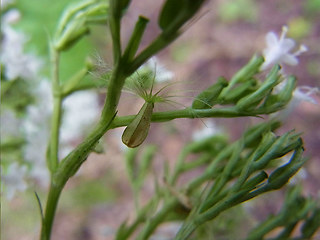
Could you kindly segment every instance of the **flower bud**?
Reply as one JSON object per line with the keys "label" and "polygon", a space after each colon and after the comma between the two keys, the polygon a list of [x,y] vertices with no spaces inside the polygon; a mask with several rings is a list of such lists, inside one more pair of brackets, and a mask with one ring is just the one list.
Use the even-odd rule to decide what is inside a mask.
{"label": "flower bud", "polygon": [[222,91],[221,97],[226,97],[227,94],[229,94],[229,92],[235,85],[236,84],[241,82],[245,82],[252,78],[255,74],[259,72],[260,67],[262,64],[264,60],[262,56],[258,56],[254,55],[247,64],[238,71],[231,79],[228,86]]}
{"label": "flower bud", "polygon": [[218,103],[218,101],[217,101],[220,94],[224,87],[226,87],[228,84],[227,80],[225,78],[221,77],[219,77],[218,81],[214,84],[199,94],[195,99],[192,104],[192,108],[197,109],[209,109],[214,105]]}
{"label": "flower bud", "polygon": [[256,90],[257,90],[257,80],[253,78],[252,78],[247,81],[243,83],[241,83],[234,88],[232,89],[220,100],[220,96],[219,99],[223,105],[224,104],[235,103],[236,102],[240,99],[253,92]]}
{"label": "flower bud", "polygon": [[306,161],[307,159],[302,157],[303,150],[302,146],[295,151],[293,156],[290,160],[290,162],[278,168],[273,172],[271,174],[269,177],[268,182],[268,188],[273,189],[278,189],[280,188],[287,183],[292,176],[299,170]]}
{"label": "flower bud", "polygon": [[290,76],[283,87],[282,88],[277,94],[269,95],[263,105],[258,108],[262,110],[265,109],[269,112],[271,109],[275,109],[272,111],[276,111],[276,109],[279,109],[285,106],[291,99],[293,95],[293,92],[296,86],[296,79],[294,76]]}
{"label": "flower bud", "polygon": [[206,0],[167,0],[163,6],[163,7],[159,16],[158,23],[163,32],[169,35],[174,34],[179,30],[181,26],[194,16],[201,6],[205,1]]}
{"label": "flower bud", "polygon": [[259,88],[258,90],[247,96],[239,100],[236,105],[239,109],[243,110],[253,108],[265,97],[269,94],[273,88],[274,87],[279,83],[279,74],[280,67],[279,65],[275,65],[271,70],[266,79],[263,83]]}

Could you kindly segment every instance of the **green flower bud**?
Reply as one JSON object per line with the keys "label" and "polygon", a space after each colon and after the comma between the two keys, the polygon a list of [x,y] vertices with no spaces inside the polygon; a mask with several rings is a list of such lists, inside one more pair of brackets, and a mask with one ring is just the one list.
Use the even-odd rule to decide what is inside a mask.
{"label": "green flower bud", "polygon": [[264,171],[259,172],[256,176],[255,176],[249,179],[245,182],[241,188],[241,189],[246,190],[250,190],[256,187],[266,179],[268,178],[268,174]]}
{"label": "green flower bud", "polygon": [[281,188],[282,186],[286,184],[289,180],[302,166],[306,161],[307,159],[302,157],[303,151],[304,151],[302,147],[300,147],[295,151],[293,156],[290,160],[290,162],[278,168],[273,172],[271,174],[269,177],[267,186],[268,188],[273,190]]}
{"label": "green flower bud", "polygon": [[238,71],[231,79],[228,86],[222,91],[221,96],[222,97],[224,98],[225,97],[229,94],[229,92],[235,85],[236,84],[241,82],[245,82],[252,78],[254,75],[260,71],[260,67],[264,61],[264,58],[261,56],[254,55],[247,64]]}
{"label": "green flower bud", "polygon": [[252,161],[256,161],[264,155],[270,148],[276,140],[276,137],[274,133],[270,132],[269,132],[264,135],[262,140],[259,145],[251,156]]}
{"label": "green flower bud", "polygon": [[253,164],[254,169],[261,169],[265,167],[271,160],[282,156],[300,146],[301,146],[302,142],[300,141],[299,134],[292,134],[292,132],[288,132],[280,137],[275,141],[272,141],[273,143],[269,150],[264,153],[261,158],[255,160],[254,165]]}
{"label": "green flower bud", "polygon": [[109,5],[105,3],[99,2],[92,0],[88,0],[90,1],[85,1],[78,4],[75,4],[66,9],[62,17],[57,29],[55,39],[54,46],[56,50],[61,51],[66,50],[71,47],[79,40],[85,35],[89,33],[89,23],[106,23],[108,10],[109,10]]}
{"label": "green flower bud", "polygon": [[160,27],[163,31],[169,35],[176,33],[181,27],[186,22],[193,17],[198,10],[205,1],[206,0],[167,0],[163,6],[163,7],[159,16],[158,23]]}
{"label": "green flower bud", "polygon": [[239,109],[244,110],[248,109],[253,108],[265,97],[266,97],[279,82],[279,74],[280,67],[279,65],[275,65],[271,70],[266,79],[263,83],[259,88],[258,90],[247,96],[239,100],[236,105]]}
{"label": "green flower bud", "polygon": [[56,40],[54,45],[57,51],[64,51],[70,48],[71,47],[79,40],[85,35],[89,34],[89,29],[85,24],[85,20],[83,19],[79,19],[74,21],[73,21],[69,24],[68,25],[66,29],[60,37]]}
{"label": "green flower bud", "polygon": [[241,83],[234,88],[229,91],[227,95],[226,95],[222,98],[219,97],[219,101],[223,104],[235,103],[240,99],[253,92],[257,90],[257,80],[253,78],[252,78],[247,81],[242,83]]}
{"label": "green flower bud", "polygon": [[228,84],[227,80],[223,77],[219,77],[217,83],[214,84],[199,94],[195,99],[192,104],[192,108],[197,109],[209,109],[213,106],[218,103],[218,99],[219,95],[221,92]]}
{"label": "green flower bud", "polygon": [[284,87],[280,90],[280,92],[276,94],[270,95],[266,98],[266,100],[261,107],[258,108],[262,110],[265,109],[268,111],[269,111],[272,109],[280,109],[284,107],[291,99],[293,94],[293,92],[296,86],[296,79],[294,76],[290,76],[287,80]]}

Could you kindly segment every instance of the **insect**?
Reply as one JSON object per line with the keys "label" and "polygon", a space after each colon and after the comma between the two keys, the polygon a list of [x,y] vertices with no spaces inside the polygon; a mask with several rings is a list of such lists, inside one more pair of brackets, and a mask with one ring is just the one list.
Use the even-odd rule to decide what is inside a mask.
{"label": "insect", "polygon": [[147,136],[149,131],[152,113],[153,113],[154,105],[155,102],[163,102],[168,101],[159,95],[160,92],[169,85],[167,85],[162,88],[154,94],[152,94],[155,78],[155,74],[152,80],[151,87],[149,92],[147,92],[148,84],[148,76],[143,77],[139,76],[138,79],[129,79],[129,82],[127,84],[129,89],[133,90],[133,91],[145,100],[145,102],[140,110],[131,123],[127,126],[122,135],[122,142],[129,147],[133,148],[137,147],[143,143]]}
{"label": "insect", "polygon": [[126,145],[131,148],[133,148],[137,147],[143,143],[146,138],[147,137],[150,126],[151,117],[153,112],[154,107],[154,103],[152,102],[145,102],[139,112],[131,123],[128,125],[123,133],[122,138],[122,142]]}

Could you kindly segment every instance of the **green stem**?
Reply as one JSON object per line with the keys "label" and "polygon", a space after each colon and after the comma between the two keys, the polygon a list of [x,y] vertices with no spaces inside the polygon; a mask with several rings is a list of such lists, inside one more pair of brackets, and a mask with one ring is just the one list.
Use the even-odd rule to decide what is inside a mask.
{"label": "green stem", "polygon": [[[253,230],[249,235],[246,240],[249,240],[262,239],[264,235],[271,231],[271,230],[275,228],[283,225],[283,219],[281,215],[279,216],[277,216],[272,219],[271,219],[263,224],[258,228]],[[285,239],[284,237],[283,239]]]}
{"label": "green stem", "polygon": [[51,47],[51,60],[53,68],[52,71],[52,81],[53,105],[53,113],[51,119],[51,124],[50,147],[48,165],[51,172],[52,173],[54,173],[59,163],[58,161],[59,143],[59,133],[61,116],[62,98],[60,93],[59,70],[59,52],[56,51],[52,45]]}
{"label": "green stem", "polygon": [[55,172],[52,176],[51,184],[49,194],[47,200],[46,209],[43,223],[41,231],[41,240],[49,240],[51,232],[56,209],[60,195],[67,181],[75,174],[99,140],[110,127],[113,118],[111,118],[109,122],[104,122],[100,121],[99,123],[89,136],[70,153],[66,158],[62,160]]}
{"label": "green stem", "polygon": [[128,74],[130,75],[132,73],[137,69],[146,61],[152,56],[154,55],[162,49],[169,45],[170,43],[176,39],[179,35],[176,33],[173,34],[169,37],[163,33],[162,33],[147,47],[131,62],[130,67],[128,70]]}
{"label": "green stem", "polygon": [[136,182],[133,182],[132,184],[132,188],[134,203],[135,209],[137,214],[139,212],[140,204],[140,188],[141,187],[137,186]]}
{"label": "green stem", "polygon": [[84,68],[80,70],[71,77],[66,83],[62,85],[61,90],[63,96],[65,97],[71,94],[78,89],[76,88],[78,87],[80,82],[85,76],[88,72],[89,71],[88,67],[84,67]]}
{"label": "green stem", "polygon": [[196,229],[198,227],[202,224],[207,221],[212,220],[216,217],[222,212],[244,201],[247,193],[249,191],[242,191],[223,201],[209,209],[203,213],[195,215],[189,215],[188,219],[183,225],[174,239],[177,240],[187,239]]}
{"label": "green stem", "polygon": [[[52,177],[52,182],[47,201],[46,210],[41,232],[41,240],[49,240],[56,209],[60,194],[66,183],[77,171],[88,156],[96,144],[109,128],[115,116],[116,111],[116,107],[118,103],[121,91],[125,78],[119,70],[120,64],[117,64],[113,75],[111,78],[108,93],[105,103],[100,121],[96,127],[87,138],[72,151],[57,167]],[[54,72],[53,90],[60,88],[58,80],[58,55],[56,51],[53,51],[53,58],[55,65]],[[54,146],[54,149],[59,149],[56,147],[57,142],[59,127],[51,134],[51,147]],[[50,156],[54,156],[54,152],[50,150]],[[54,116],[59,116],[59,114],[54,114]],[[55,126],[59,126],[59,124],[55,124]]]}
{"label": "green stem", "polygon": [[183,149],[178,158],[178,160],[175,166],[174,171],[171,177],[168,181],[169,185],[174,186],[182,170],[183,164],[184,166],[184,161],[189,153],[188,149]]}
{"label": "green stem", "polygon": [[164,205],[160,211],[151,219],[148,221],[136,239],[137,240],[147,240],[157,227],[158,225],[162,223],[169,213],[170,212],[176,207],[178,203],[177,200],[173,199],[170,200],[164,203]]}
{"label": "green stem", "polygon": [[118,12],[117,7],[117,2],[115,1],[111,1],[110,4],[110,9],[111,11],[109,21],[109,26],[112,38],[113,50],[113,56],[114,64],[118,63],[121,57],[121,46],[120,35],[121,21],[121,17]]}
{"label": "green stem", "polygon": [[61,192],[63,188],[58,187],[53,184],[51,184],[47,200],[46,210],[44,214],[44,218],[42,222],[41,236],[41,240],[50,240],[51,232],[54,218],[57,206]]}
{"label": "green stem", "polygon": [[102,120],[105,122],[109,122],[110,118],[112,118],[116,112],[116,108],[118,104],[120,98],[121,92],[121,90],[124,84],[124,82],[127,76],[123,74],[120,70],[121,67],[121,70],[124,66],[120,63],[118,65],[117,63],[115,70],[112,75],[110,80],[110,84],[108,86],[108,92],[104,105],[102,112]]}
{"label": "green stem", "polygon": [[[244,116],[255,116],[255,113],[240,111],[235,107],[227,107],[229,108],[213,109],[195,109],[187,108],[179,110],[160,112],[153,113],[151,121],[154,122],[163,122],[168,121],[179,118],[200,118],[219,117],[223,117],[228,118]],[[134,119],[135,115],[125,116],[117,117],[112,124],[111,128],[115,128],[119,127],[126,126]]]}
{"label": "green stem", "polygon": [[141,39],[143,36],[143,34],[147,25],[147,24],[149,21],[148,19],[142,16],[139,16],[139,17],[138,21],[137,21],[133,32],[123,55],[123,59],[125,59],[130,62],[134,57],[140,45]]}
{"label": "green stem", "polygon": [[53,112],[51,126],[50,147],[49,170],[50,168],[51,173],[54,173],[58,166],[59,162],[58,163],[59,143],[59,133],[61,118],[61,113],[62,101],[60,97],[54,97],[53,108]]}
{"label": "green stem", "polygon": [[123,228],[125,229],[118,228],[118,231],[115,238],[117,240],[123,240],[128,239],[139,226],[141,223],[145,222],[146,218],[150,211],[150,209],[153,209],[156,202],[158,202],[160,197],[159,194],[155,194],[149,201],[147,204],[140,208],[136,218],[133,223],[130,224],[130,226]]}

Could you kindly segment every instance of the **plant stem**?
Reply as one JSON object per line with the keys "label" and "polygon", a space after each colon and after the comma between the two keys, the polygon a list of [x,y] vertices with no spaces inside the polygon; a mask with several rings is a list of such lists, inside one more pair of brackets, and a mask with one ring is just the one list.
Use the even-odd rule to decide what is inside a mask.
{"label": "plant stem", "polygon": [[48,166],[52,174],[53,173],[54,173],[59,164],[58,160],[59,144],[59,134],[61,115],[62,97],[60,93],[59,70],[59,53],[52,45],[51,48],[51,60],[53,68],[52,71],[52,81],[53,105],[53,113],[51,117],[51,127],[50,144],[49,153]]}
{"label": "plant stem", "polygon": [[[228,118],[244,116],[254,116],[256,115],[249,112],[240,111],[235,107],[227,107],[229,108],[213,109],[195,109],[187,108],[179,110],[160,112],[153,113],[151,120],[153,122],[163,122],[172,120],[178,118],[196,118],[219,117],[224,117]],[[127,125],[134,119],[135,115],[116,117],[111,127],[112,128],[122,127]]]}
{"label": "plant stem", "polygon": [[48,240],[50,239],[53,222],[58,202],[61,192],[63,188],[58,187],[53,184],[51,184],[47,200],[46,210],[42,224],[41,235],[41,240]]}
{"label": "plant stem", "polygon": [[111,11],[109,19],[109,26],[112,38],[113,50],[113,59],[115,64],[119,62],[121,55],[121,44],[120,37],[121,19],[121,15],[119,15],[119,11],[117,9],[118,6],[116,1],[110,1],[110,9]]}
{"label": "plant stem", "polygon": [[122,73],[124,72],[121,71],[124,66],[122,66],[121,61],[115,66],[115,70],[112,75],[110,80],[110,84],[108,86],[108,92],[104,105],[102,112],[102,116],[101,117],[103,122],[109,122],[110,118],[112,118],[116,112],[116,108],[118,104],[120,98],[121,92],[121,90],[124,84],[124,82],[127,76]]}
{"label": "plant stem", "polygon": [[152,218],[148,221],[136,239],[139,240],[146,240],[152,234],[159,224],[161,224],[167,216],[169,212],[170,212],[177,206],[178,202],[176,199],[172,198],[172,199],[166,201],[160,211]]}
{"label": "plant stem", "polygon": [[41,231],[41,240],[49,240],[51,232],[56,209],[59,199],[61,193],[67,181],[75,174],[99,140],[109,128],[113,118],[111,118],[109,122],[104,122],[100,121],[96,127],[86,139],[80,144],[64,159],[61,162],[53,175],[52,174],[51,184],[47,200],[46,209]]}
{"label": "plant stem", "polygon": [[[69,154],[66,158],[62,160],[60,164],[55,166],[52,176],[50,189],[48,197],[44,219],[42,226],[41,235],[41,240],[49,240],[51,233],[54,217],[60,194],[66,183],[77,171],[85,160],[86,160],[89,154],[102,136],[106,133],[114,119],[121,91],[125,78],[120,70],[121,64],[116,64],[115,70],[110,80],[110,84],[108,88],[108,92],[100,121],[90,135]],[[61,99],[59,93],[56,98],[60,97],[60,101],[56,103],[56,109],[57,113],[53,114],[55,116],[54,127],[51,136],[50,148],[52,147],[57,152],[50,152],[50,157],[57,156],[58,152],[59,132],[59,128],[56,128],[60,125]],[[58,79],[58,54],[53,48],[52,53],[52,60],[54,64],[53,79],[53,89],[55,90],[59,89],[60,94],[60,87]],[[52,165],[52,158],[50,158],[50,162]]]}
{"label": "plant stem", "polygon": [[59,134],[61,115],[62,99],[59,97],[54,97],[53,108],[53,112],[51,121],[51,126],[50,147],[50,153],[49,168],[52,174],[53,173],[54,173],[58,166],[59,162],[58,163],[59,143]]}

